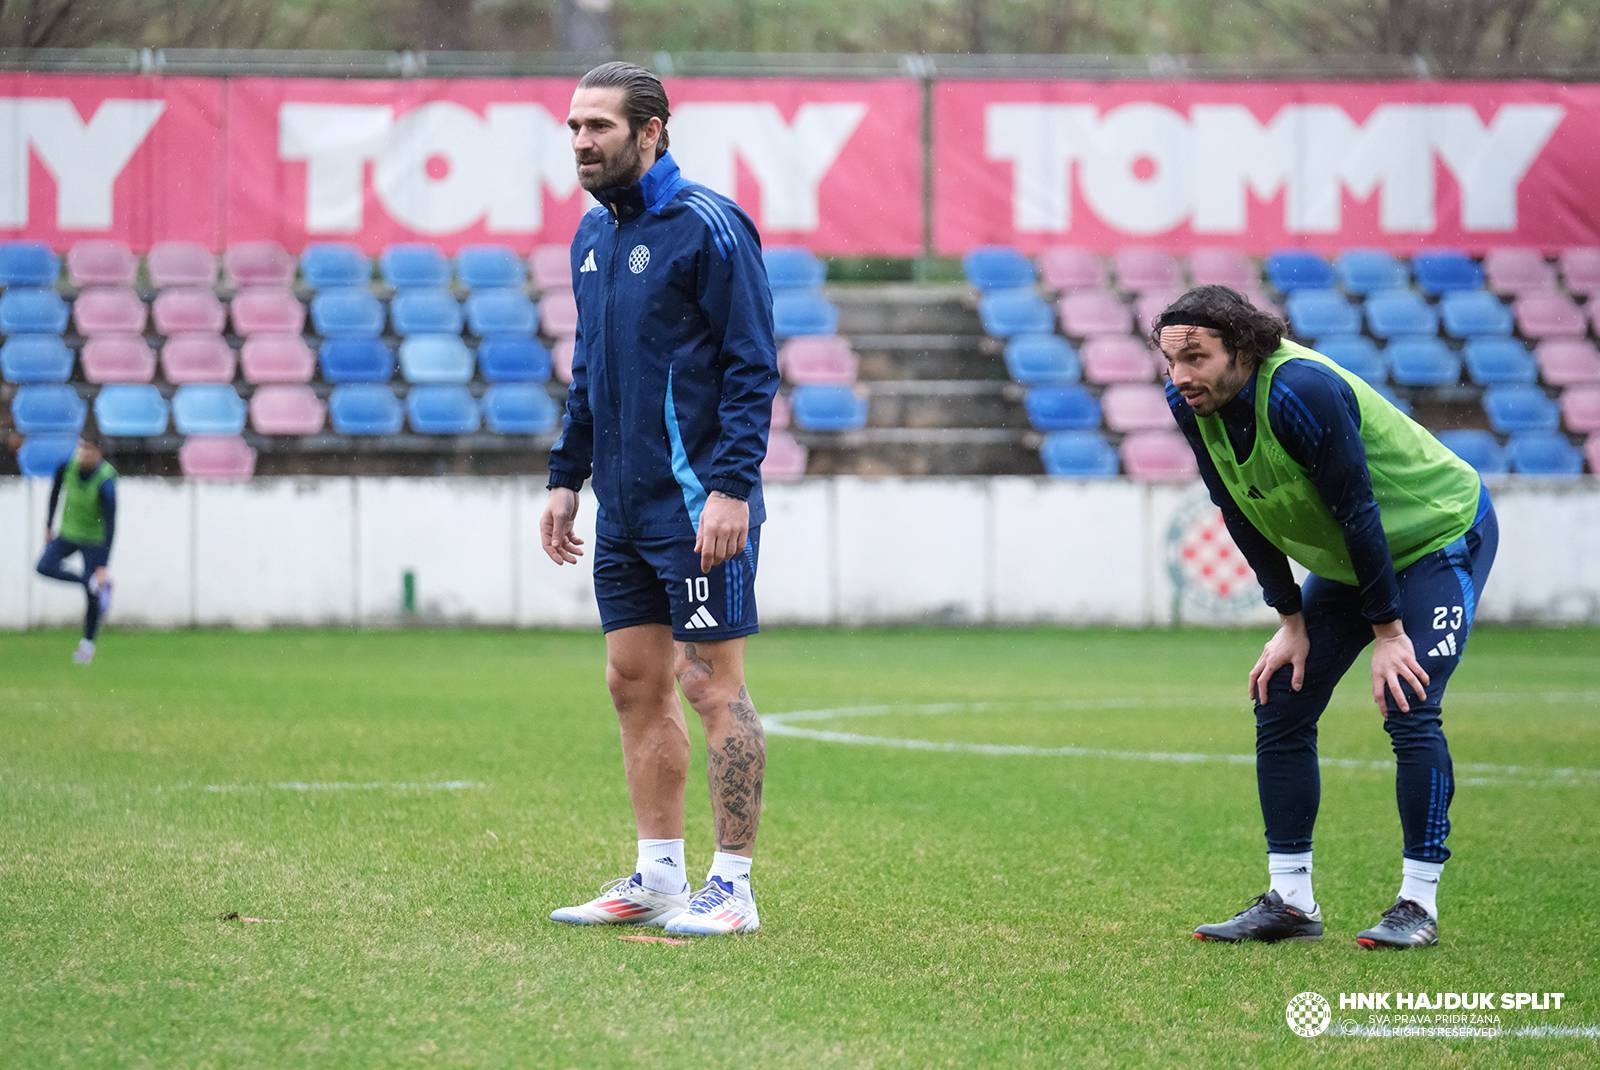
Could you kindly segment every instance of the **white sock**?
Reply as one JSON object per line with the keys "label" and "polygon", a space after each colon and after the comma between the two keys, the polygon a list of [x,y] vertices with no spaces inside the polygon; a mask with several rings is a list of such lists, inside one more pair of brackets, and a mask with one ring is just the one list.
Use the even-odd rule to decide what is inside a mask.
{"label": "white sock", "polygon": [[639,839],[636,869],[645,888],[655,891],[670,894],[679,894],[688,885],[685,877],[684,840],[680,839]]}
{"label": "white sock", "polygon": [[1438,920],[1437,894],[1444,863],[1430,863],[1405,858],[1403,862],[1403,877],[1399,898],[1415,901],[1425,909],[1430,916]]}
{"label": "white sock", "polygon": [[1268,862],[1270,881],[1270,889],[1278,894],[1286,904],[1306,913],[1313,913],[1316,908],[1312,887],[1312,851],[1298,853],[1282,853],[1268,852]]}
{"label": "white sock", "polygon": [[713,877],[720,878],[728,883],[740,894],[748,898],[753,895],[750,880],[751,858],[726,852],[716,851],[708,875],[708,881]]}

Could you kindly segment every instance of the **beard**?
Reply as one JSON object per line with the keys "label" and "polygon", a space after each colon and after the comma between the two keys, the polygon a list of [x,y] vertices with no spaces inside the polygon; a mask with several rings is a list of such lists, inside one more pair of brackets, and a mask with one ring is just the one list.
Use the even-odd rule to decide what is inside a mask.
{"label": "beard", "polygon": [[630,139],[609,158],[602,156],[597,159],[577,160],[578,163],[600,163],[599,169],[589,176],[579,172],[579,183],[586,192],[593,193],[609,188],[630,185],[639,178],[641,156],[637,145]]}

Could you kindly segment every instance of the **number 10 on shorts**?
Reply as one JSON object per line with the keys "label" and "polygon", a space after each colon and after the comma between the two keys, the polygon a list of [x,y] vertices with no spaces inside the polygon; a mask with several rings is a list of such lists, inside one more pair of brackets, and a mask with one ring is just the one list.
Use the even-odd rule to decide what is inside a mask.
{"label": "number 10 on shorts", "polygon": [[705,576],[685,578],[685,582],[688,590],[688,597],[691,602],[705,603],[709,598],[709,579]]}

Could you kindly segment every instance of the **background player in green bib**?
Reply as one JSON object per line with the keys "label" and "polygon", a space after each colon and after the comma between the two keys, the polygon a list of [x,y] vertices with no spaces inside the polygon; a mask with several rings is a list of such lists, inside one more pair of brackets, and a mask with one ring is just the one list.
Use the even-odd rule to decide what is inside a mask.
{"label": "background player in green bib", "polygon": [[[115,485],[116,471],[104,458],[101,440],[94,432],[85,431],[73,456],[55,472],[46,519],[44,550],[36,566],[39,575],[84,587],[86,608],[83,636],[73,657],[78,664],[88,664],[94,656],[96,632],[104,615],[109,611],[112,587],[107,567],[115,529],[116,500]],[[82,556],[82,572],[73,572],[64,566],[65,559],[75,554]],[[51,526],[59,499],[64,501],[58,535],[52,533]]]}
{"label": "background player in green bib", "polygon": [[[1445,860],[1454,773],[1440,718],[1444,689],[1462,654],[1498,542],[1497,522],[1486,491],[1474,470],[1360,379],[1321,355],[1285,339],[1285,324],[1226,287],[1204,286],[1182,295],[1156,319],[1152,336],[1169,362],[1168,405],[1193,450],[1209,492],[1282,623],[1248,674],[1257,723],[1257,777],[1268,847],[1270,888],[1229,921],[1197,927],[1196,938],[1221,941],[1315,939],[1323,935],[1322,914],[1312,893],[1312,833],[1320,799],[1316,727],[1335,686],[1365,647],[1372,643],[1372,692],[1397,759],[1396,794],[1404,835],[1400,894],[1378,924],[1356,936],[1361,947],[1415,947],[1438,942],[1437,888]],[[1311,570],[1303,589],[1292,580],[1290,558]]]}

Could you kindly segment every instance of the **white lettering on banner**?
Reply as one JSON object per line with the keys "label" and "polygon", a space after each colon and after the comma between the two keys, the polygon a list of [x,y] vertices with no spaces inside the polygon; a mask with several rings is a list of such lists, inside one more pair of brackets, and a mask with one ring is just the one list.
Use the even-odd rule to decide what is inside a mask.
{"label": "white lettering on banner", "polygon": [[0,98],[0,128],[10,135],[0,135],[0,227],[20,227],[41,222],[28,219],[30,146],[56,184],[56,226],[61,229],[104,230],[112,226],[115,182],[167,106],[162,101],[106,99],[86,124],[69,100],[42,98]]}
{"label": "white lettering on banner", "polygon": [[985,155],[1013,165],[1013,226],[1021,232],[1065,233],[1071,229],[1072,167],[1078,165],[1085,203],[1106,223],[1128,234],[1157,234],[1187,222],[1199,233],[1233,234],[1245,231],[1250,200],[1284,195],[1284,227],[1292,233],[1335,233],[1341,228],[1344,199],[1378,197],[1380,227],[1390,233],[1426,233],[1436,228],[1436,160],[1455,177],[1461,191],[1460,226],[1469,231],[1506,231],[1516,228],[1516,189],[1566,113],[1558,104],[1512,104],[1501,107],[1486,126],[1470,105],[1381,105],[1359,124],[1337,105],[1286,105],[1264,124],[1243,105],[1196,105],[1189,115],[1151,103],[1128,104],[1099,114],[1093,106],[1004,103],[986,108]]}
{"label": "white lettering on banner", "polygon": [[[389,105],[284,104],[279,111],[279,152],[282,160],[306,163],[306,227],[310,233],[352,233],[364,226],[363,197],[369,163],[372,187],[386,212],[404,227],[438,236],[463,230],[482,220],[490,233],[536,232],[543,224],[543,193],[568,198],[579,188],[564,122],[539,105],[500,104],[486,107],[484,116],[453,102],[430,102],[398,116]],[[673,119],[674,146],[688,176],[726,193],[733,193],[738,160],[746,164],[760,187],[763,225],[778,230],[811,230],[819,225],[818,187],[867,111],[860,103],[806,104],[789,125],[773,105],[764,103],[685,104]]]}

